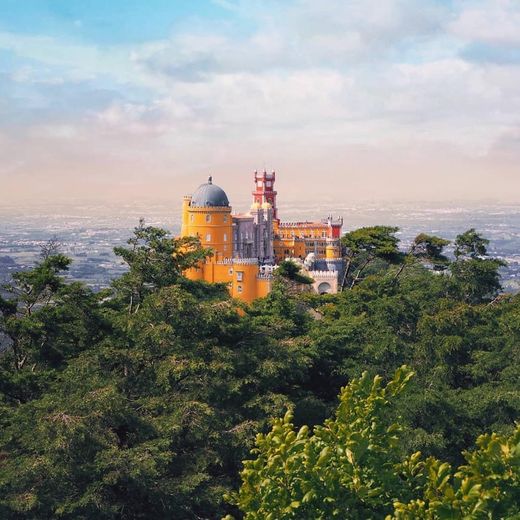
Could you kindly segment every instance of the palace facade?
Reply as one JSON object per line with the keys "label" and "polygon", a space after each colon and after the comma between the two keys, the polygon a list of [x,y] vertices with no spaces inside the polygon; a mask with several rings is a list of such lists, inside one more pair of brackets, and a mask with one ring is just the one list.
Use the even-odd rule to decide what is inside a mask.
{"label": "palace facade", "polygon": [[301,265],[304,272],[314,279],[313,288],[318,293],[337,293],[344,268],[340,243],[343,220],[330,216],[318,222],[280,222],[276,201],[277,193],[274,188],[276,173],[254,172],[253,203],[248,213],[233,214],[228,198],[223,189],[213,183],[211,177],[191,195],[183,197],[181,236],[198,236],[203,246],[212,249],[213,255],[198,267],[189,270],[186,274],[189,279],[228,283],[231,296],[250,302],[269,293],[277,264],[285,259],[291,259]]}

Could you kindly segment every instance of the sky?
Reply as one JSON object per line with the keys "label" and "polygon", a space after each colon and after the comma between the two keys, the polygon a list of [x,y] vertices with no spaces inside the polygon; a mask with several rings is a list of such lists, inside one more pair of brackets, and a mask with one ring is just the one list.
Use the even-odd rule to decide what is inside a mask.
{"label": "sky", "polygon": [[171,200],[173,205],[211,174],[232,199],[248,197],[254,169],[276,170],[279,196],[289,200],[382,201],[493,200],[520,203],[520,0],[21,0],[0,0],[0,204],[95,200],[116,204],[136,200]]}

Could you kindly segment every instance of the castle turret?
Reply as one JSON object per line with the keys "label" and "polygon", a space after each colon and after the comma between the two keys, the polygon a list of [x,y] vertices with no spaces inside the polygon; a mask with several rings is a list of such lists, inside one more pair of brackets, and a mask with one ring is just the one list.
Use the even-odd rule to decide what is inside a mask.
{"label": "castle turret", "polygon": [[182,236],[198,236],[203,246],[212,249],[214,254],[213,260],[219,260],[232,257],[233,250],[232,239],[232,227],[231,208],[226,193],[219,187],[213,184],[212,177],[209,177],[208,182],[199,186],[191,198],[186,196],[183,202]]}
{"label": "castle turret", "polygon": [[261,205],[265,203],[269,203],[273,210],[273,219],[278,220],[276,201],[277,192],[274,190],[274,186],[276,175],[275,171],[268,173],[264,170],[262,174],[257,171],[254,172],[255,189],[252,193],[254,198],[254,203],[257,203]]}
{"label": "castle turret", "polygon": [[336,241],[328,240],[327,243],[325,250],[325,256],[326,260],[333,260],[340,259],[341,257],[341,253],[339,245],[340,244]]}

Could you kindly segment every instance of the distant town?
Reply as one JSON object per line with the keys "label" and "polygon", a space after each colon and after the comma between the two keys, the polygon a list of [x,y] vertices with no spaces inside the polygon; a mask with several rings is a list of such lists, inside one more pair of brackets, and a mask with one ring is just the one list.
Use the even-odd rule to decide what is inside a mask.
{"label": "distant town", "polygon": [[[113,247],[124,244],[141,217],[145,218],[147,223],[169,230],[173,236],[179,234],[181,229],[181,204],[150,204],[140,203],[119,207],[109,207],[89,203],[63,206],[18,207],[16,211],[6,208],[1,208],[0,233],[0,281],[5,282],[12,272],[30,267],[38,258],[41,246],[55,235],[61,244],[62,252],[74,259],[68,276],[83,281],[95,290],[108,286],[111,280],[124,272],[125,267],[113,253]],[[297,202],[281,199],[278,205],[285,218],[292,220],[317,220],[329,212],[344,217],[343,232],[367,225],[386,224],[399,226],[402,247],[407,245],[420,231],[431,232],[450,239],[463,230],[474,227],[492,241],[489,249],[491,254],[506,261],[508,266],[501,271],[504,289],[509,292],[520,290],[520,205],[478,204],[391,203],[383,205],[369,202],[348,206],[328,201],[305,201]],[[234,207],[246,210],[251,203],[245,198],[235,202]],[[179,193],[175,202],[179,202],[183,194]]]}

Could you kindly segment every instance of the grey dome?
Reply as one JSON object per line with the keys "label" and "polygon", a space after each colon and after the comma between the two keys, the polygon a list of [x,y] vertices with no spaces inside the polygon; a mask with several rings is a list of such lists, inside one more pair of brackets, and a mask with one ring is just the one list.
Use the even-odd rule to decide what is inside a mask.
{"label": "grey dome", "polygon": [[209,177],[208,182],[199,186],[192,196],[191,203],[191,207],[225,207],[229,206],[229,202],[226,193],[219,187],[212,183],[212,177]]}

